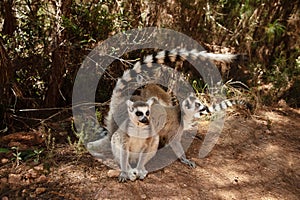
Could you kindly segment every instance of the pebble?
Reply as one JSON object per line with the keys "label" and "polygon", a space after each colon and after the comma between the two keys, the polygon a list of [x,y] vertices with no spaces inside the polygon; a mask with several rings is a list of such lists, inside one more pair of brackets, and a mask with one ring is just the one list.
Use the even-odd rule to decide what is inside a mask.
{"label": "pebble", "polygon": [[42,175],[35,180],[38,182],[46,182],[47,181],[47,177],[44,175]]}
{"label": "pebble", "polygon": [[34,169],[38,171],[43,171],[44,169],[43,165],[41,164],[42,165],[35,166]]}
{"label": "pebble", "polygon": [[119,175],[120,171],[118,170],[109,170],[107,173],[108,177],[112,178],[120,176]]}
{"label": "pebble", "polygon": [[97,181],[97,177],[92,177],[89,179],[93,182]]}
{"label": "pebble", "polygon": [[46,188],[42,187],[38,188],[36,188],[35,193],[38,195],[44,193],[46,190]]}
{"label": "pebble", "polygon": [[5,158],[2,158],[1,161],[2,164],[5,164],[9,162],[9,159]]}
{"label": "pebble", "polygon": [[23,189],[22,192],[21,196],[24,197],[25,197],[28,192],[27,189]]}
{"label": "pebble", "polygon": [[8,183],[13,184],[20,183],[21,179],[21,175],[15,174],[9,174],[8,177]]}
{"label": "pebble", "polygon": [[28,174],[29,178],[37,178],[38,174],[34,169],[30,169],[29,171],[28,169]]}
{"label": "pebble", "polygon": [[8,181],[6,177],[4,177],[0,179],[0,183],[7,183],[7,181]]}

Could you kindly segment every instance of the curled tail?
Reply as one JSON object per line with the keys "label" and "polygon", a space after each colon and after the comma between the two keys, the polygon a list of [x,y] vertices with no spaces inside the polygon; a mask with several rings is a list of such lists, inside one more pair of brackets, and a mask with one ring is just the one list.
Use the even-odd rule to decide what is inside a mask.
{"label": "curled tail", "polygon": [[[159,66],[162,66],[162,64],[170,63],[174,63],[178,61],[193,60],[199,59],[204,60],[223,62],[231,62],[242,59],[242,55],[236,54],[219,54],[209,53],[205,51],[190,50],[180,49],[174,49],[169,51],[165,50],[146,56],[142,60],[135,63],[132,69],[126,70],[121,78],[119,78],[117,82],[111,98],[110,106],[110,110],[106,119],[106,123],[108,131],[112,134],[118,128],[116,127],[120,122],[116,123],[113,116],[119,115],[118,118],[121,118],[121,121],[126,119],[123,103],[130,98],[136,87],[131,87],[130,83],[137,83],[141,84],[145,80],[154,80],[160,77],[156,72],[163,68],[158,66],[153,64],[159,64]],[[147,75],[146,79],[144,79],[141,75],[145,71],[152,73]]]}
{"label": "curled tail", "polygon": [[170,51],[165,50],[146,56],[143,60],[135,63],[132,69],[126,70],[121,78],[119,78],[114,90],[112,97],[112,99],[119,96],[117,95],[123,90],[124,90],[127,85],[127,83],[133,80],[136,80],[139,74],[152,68],[154,64],[159,64],[174,63],[178,61],[184,61],[190,59],[194,60],[198,59],[216,61],[229,63],[233,61],[242,59],[243,55],[239,54],[219,54],[209,53],[205,51],[198,51],[194,49],[190,51],[183,49],[174,49]]}

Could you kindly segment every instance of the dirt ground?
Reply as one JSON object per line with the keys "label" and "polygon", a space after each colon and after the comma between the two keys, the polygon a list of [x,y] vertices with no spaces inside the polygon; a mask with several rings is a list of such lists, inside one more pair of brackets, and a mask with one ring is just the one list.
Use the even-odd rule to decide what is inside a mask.
{"label": "dirt ground", "polygon": [[215,199],[229,200],[252,199],[273,200],[278,199],[295,200],[300,199],[300,110],[288,108],[283,109],[277,108],[264,108],[246,119],[244,115],[227,115],[225,125],[219,140],[210,154],[202,159],[198,158],[198,152],[206,132],[207,122],[201,121],[199,131],[186,155],[197,163],[197,167],[192,169],[177,161],[161,170],[152,172],[142,181],[119,183],[110,168],[95,159],[87,153],[79,155],[67,144],[58,144],[53,152],[53,158],[42,159],[38,165],[33,162],[22,162],[16,167],[14,163],[3,160],[0,169],[0,178],[1,182],[0,193],[1,200],[14,199]]}

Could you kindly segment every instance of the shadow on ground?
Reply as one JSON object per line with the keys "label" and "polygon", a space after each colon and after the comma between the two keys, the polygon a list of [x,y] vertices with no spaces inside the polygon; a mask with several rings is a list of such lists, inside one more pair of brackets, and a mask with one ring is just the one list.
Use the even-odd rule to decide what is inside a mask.
{"label": "shadow on ground", "polygon": [[227,116],[224,128],[220,137],[212,152],[206,157],[202,159],[198,159],[198,151],[207,130],[208,122],[202,121],[199,126],[199,132],[188,151],[187,155],[198,164],[197,168],[191,169],[177,161],[161,170],[150,173],[144,181],[139,181],[123,183],[118,183],[117,178],[108,176],[109,168],[86,153],[78,155],[67,145],[58,145],[54,152],[52,160],[43,160],[43,164],[23,163],[17,167],[12,167],[11,162],[0,167],[1,187],[1,199],[128,199],[222,199],[226,200],[253,199],[282,199],[295,200],[300,198],[300,110],[288,109],[270,109],[266,108],[246,120],[243,116]]}

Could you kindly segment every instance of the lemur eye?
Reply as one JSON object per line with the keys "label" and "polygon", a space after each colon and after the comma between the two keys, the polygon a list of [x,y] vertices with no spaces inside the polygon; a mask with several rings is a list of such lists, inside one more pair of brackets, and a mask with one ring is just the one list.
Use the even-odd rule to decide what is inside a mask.
{"label": "lemur eye", "polygon": [[135,116],[142,116],[143,114],[143,112],[139,111],[138,110],[135,114],[137,115]]}
{"label": "lemur eye", "polygon": [[149,116],[150,113],[148,112],[150,111],[146,111],[146,116]]}
{"label": "lemur eye", "polygon": [[198,108],[199,108],[201,104],[199,103],[195,103],[195,107]]}

